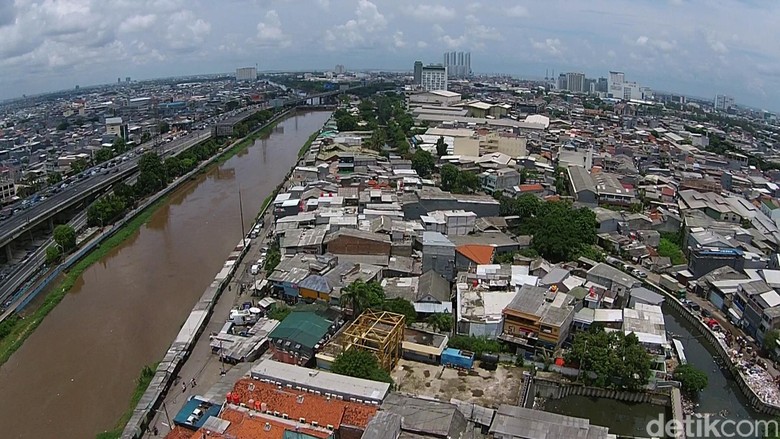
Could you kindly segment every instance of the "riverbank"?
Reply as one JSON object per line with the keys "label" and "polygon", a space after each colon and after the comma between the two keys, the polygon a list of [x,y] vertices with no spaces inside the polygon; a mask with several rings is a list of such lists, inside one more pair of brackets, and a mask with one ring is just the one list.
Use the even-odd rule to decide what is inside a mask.
{"label": "riverbank", "polygon": [[704,340],[719,358],[721,363],[734,379],[737,386],[753,410],[763,415],[780,416],[780,395],[768,372],[759,367],[748,363],[748,358],[743,356],[729,345],[724,333],[714,331],[700,318],[692,313],[674,294],[655,284],[645,281],[645,286],[665,296],[665,304],[699,333],[698,338]]}
{"label": "riverbank", "polygon": [[[224,322],[222,313],[215,311],[218,306],[228,310],[233,304],[226,301],[240,288],[234,281],[234,276],[244,265],[243,261],[248,253],[252,240],[244,239],[249,245],[238,245],[228,257],[223,268],[203,293],[200,299],[193,307],[182,329],[171,344],[155,374],[154,385],[149,387],[121,435],[122,439],[141,438],[149,425],[157,424],[154,417],[158,415],[158,408],[166,402],[166,398],[177,398],[181,395],[170,395],[169,391],[176,376],[191,376],[182,371],[186,367],[197,370],[203,371],[213,357],[209,345],[208,337],[201,337],[208,325],[221,326]],[[294,163],[270,195],[265,198],[256,219],[265,218],[273,198],[289,179],[297,163]],[[305,143],[299,152],[305,153],[322,129],[318,129]],[[271,226],[270,217],[257,240],[263,240]],[[167,402],[168,408],[176,407],[177,400]],[[207,386],[207,380],[199,377],[197,382]],[[193,354],[199,346],[201,355]]]}
{"label": "riverbank", "polygon": [[[52,288],[41,305],[29,315],[16,319],[7,331],[8,335],[0,339],[0,367],[17,351],[51,311],[59,304],[87,269],[139,230],[165,201],[167,195],[192,177],[207,170],[212,166],[220,164],[232,157],[252,143],[257,138],[268,133],[292,111],[288,109],[276,115],[265,124],[243,138],[238,140],[211,158],[204,161],[191,171],[175,180],[164,189],[146,200],[142,205],[130,212],[117,223],[70,257],[45,280],[43,285],[37,288],[42,291],[50,286],[45,285],[54,280],[63,272],[64,277],[59,285]],[[19,306],[20,310],[34,298],[36,294],[32,294]]]}
{"label": "riverbank", "polygon": [[117,439],[121,436],[122,430],[132,415],[135,407],[151,383],[154,376],[154,372],[159,363],[157,363],[150,366],[145,366],[142,370],[138,379],[136,387],[127,410],[118,421],[114,430],[100,433],[96,436],[96,439]]}

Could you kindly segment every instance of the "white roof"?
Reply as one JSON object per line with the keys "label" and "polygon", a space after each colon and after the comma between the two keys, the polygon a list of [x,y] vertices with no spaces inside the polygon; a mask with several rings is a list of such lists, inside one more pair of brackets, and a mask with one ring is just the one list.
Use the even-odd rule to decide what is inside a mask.
{"label": "white roof", "polygon": [[623,311],[620,309],[596,309],[594,313],[594,322],[623,322]]}
{"label": "white roof", "polygon": [[430,93],[445,97],[458,97],[461,95],[458,93],[446,90],[431,90]]}
{"label": "white roof", "polygon": [[381,402],[389,391],[389,384],[375,381],[340,375],[321,370],[315,370],[266,359],[260,362],[251,369],[251,376],[256,379],[268,379],[292,384],[309,389],[316,389],[324,393],[346,394],[360,399],[372,401]]}
{"label": "white roof", "polygon": [[780,305],[780,295],[775,291],[767,291],[759,296],[767,303],[770,308],[775,306]]}
{"label": "white roof", "polygon": [[533,115],[530,115],[525,118],[525,122],[528,123],[532,123],[536,124],[543,125],[545,129],[549,127],[550,123],[550,121],[549,117],[537,114]]}

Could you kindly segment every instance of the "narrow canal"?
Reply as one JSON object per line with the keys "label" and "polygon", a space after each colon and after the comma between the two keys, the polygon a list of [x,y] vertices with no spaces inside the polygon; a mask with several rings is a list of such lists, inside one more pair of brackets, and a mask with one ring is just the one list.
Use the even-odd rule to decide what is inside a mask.
{"label": "narrow canal", "polygon": [[[663,306],[666,330],[682,342],[688,362],[707,374],[709,383],[694,402],[698,404],[694,412],[701,414],[711,414],[713,419],[738,421],[748,419],[770,419],[751,409],[729,372],[721,369],[718,356],[705,340],[701,339],[697,330],[668,306]],[[649,404],[631,404],[605,399],[570,396],[559,400],[546,402],[545,409],[551,412],[590,419],[592,424],[610,427],[610,433],[642,437],[646,437],[646,424],[663,413],[667,420],[671,413],[662,407]],[[760,438],[755,436],[747,439]]]}
{"label": "narrow canal", "polygon": [[138,232],[85,272],[72,291],[49,315],[23,345],[0,370],[0,422],[4,438],[93,438],[99,432],[111,429],[127,407],[142,367],[160,360],[196,301],[221,267],[230,251],[241,238],[238,189],[241,189],[245,226],[249,225],[267,197],[295,163],[298,150],[312,133],[320,128],[329,116],[328,112],[297,113],[281,122],[272,133],[222,165],[181,186]]}

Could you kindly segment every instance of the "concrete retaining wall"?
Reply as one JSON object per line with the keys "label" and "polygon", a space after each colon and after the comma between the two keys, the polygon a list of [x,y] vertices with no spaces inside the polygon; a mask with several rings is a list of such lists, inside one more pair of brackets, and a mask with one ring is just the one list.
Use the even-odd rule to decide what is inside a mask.
{"label": "concrete retaining wall", "polygon": [[652,290],[664,295],[666,298],[665,302],[696,329],[721,358],[734,378],[740,390],[747,399],[752,407],[760,413],[775,416],[780,415],[780,407],[764,402],[748,385],[744,375],[732,361],[725,343],[716,337],[715,333],[702,321],[697,317],[676,297],[671,293],[657,285],[650,282],[644,281],[645,286]]}
{"label": "concrete retaining wall", "polygon": [[539,396],[550,399],[560,399],[569,396],[582,396],[598,398],[606,398],[621,401],[635,403],[647,403],[666,406],[671,405],[671,400],[670,395],[664,393],[650,392],[634,392],[601,388],[561,382],[539,377],[534,377],[534,388],[535,396]]}
{"label": "concrete retaining wall", "polygon": [[[189,317],[157,368],[154,378],[137,405],[122,434],[122,439],[134,439],[141,438],[146,428],[154,417],[156,411],[162,402],[164,396],[170,388],[179,371],[191,352],[197,340],[202,333],[221,294],[231,281],[249,247],[247,238],[246,243],[235,261],[231,266],[227,276],[223,278],[218,274],[214,281],[209,285],[193,308]],[[288,115],[291,110],[287,110],[275,117],[261,127],[249,134],[249,136]],[[292,173],[296,163],[290,170],[275,192],[282,186]],[[271,205],[270,203],[262,209],[257,218],[262,218]],[[221,154],[209,160],[209,164],[218,158]],[[226,151],[231,148],[227,146]]]}

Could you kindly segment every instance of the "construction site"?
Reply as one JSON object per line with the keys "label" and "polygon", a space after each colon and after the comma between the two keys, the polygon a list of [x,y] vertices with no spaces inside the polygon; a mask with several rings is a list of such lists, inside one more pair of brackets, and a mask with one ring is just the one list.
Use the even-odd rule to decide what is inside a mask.
{"label": "construction site", "polygon": [[375,356],[380,367],[390,373],[399,362],[402,354],[402,344],[404,340],[405,320],[405,315],[382,311],[375,311],[369,309],[360,314],[357,318],[331,339],[315,356],[318,368],[329,369],[338,355],[350,349],[359,349],[369,352]]}

